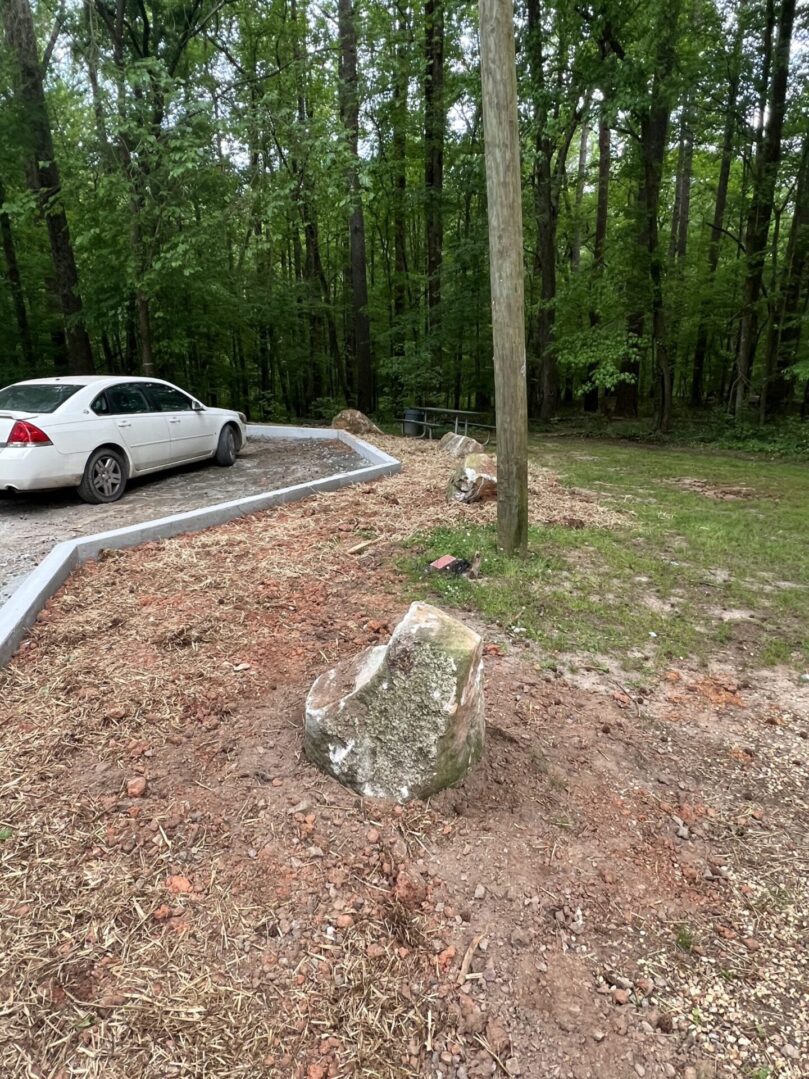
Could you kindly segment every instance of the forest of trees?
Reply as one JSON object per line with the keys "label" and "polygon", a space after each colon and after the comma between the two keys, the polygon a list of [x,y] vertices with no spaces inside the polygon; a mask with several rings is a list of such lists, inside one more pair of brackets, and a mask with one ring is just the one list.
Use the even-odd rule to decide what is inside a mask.
{"label": "forest of trees", "polygon": [[[431,0],[0,0],[0,382],[53,373],[147,373],[173,379],[213,403],[237,406],[256,418],[329,417],[346,403],[392,416],[414,401],[487,410],[494,406],[485,179],[476,4]],[[789,0],[515,0],[521,138],[529,414],[545,421],[567,410],[652,417],[663,432],[681,410],[709,407],[749,421],[809,410],[809,109],[806,5]]]}

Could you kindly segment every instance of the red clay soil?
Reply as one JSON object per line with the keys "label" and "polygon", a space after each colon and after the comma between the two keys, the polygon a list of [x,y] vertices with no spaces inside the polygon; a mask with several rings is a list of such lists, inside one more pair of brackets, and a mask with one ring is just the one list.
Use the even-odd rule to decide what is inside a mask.
{"label": "red clay soil", "polygon": [[53,601],[0,684],[0,1075],[41,1077],[294,1076],[575,1077],[807,1076],[806,977],[806,715],[788,701],[776,679],[746,684],[732,670],[673,670],[642,694],[592,670],[568,677],[545,670],[544,656],[458,611],[486,637],[487,748],[483,762],[458,789],[400,809],[360,799],[311,767],[301,753],[303,699],[314,678],[337,660],[387,638],[410,601],[387,539],[352,555],[388,511],[393,497],[405,522],[424,492],[398,478],[105,559],[81,569]]}

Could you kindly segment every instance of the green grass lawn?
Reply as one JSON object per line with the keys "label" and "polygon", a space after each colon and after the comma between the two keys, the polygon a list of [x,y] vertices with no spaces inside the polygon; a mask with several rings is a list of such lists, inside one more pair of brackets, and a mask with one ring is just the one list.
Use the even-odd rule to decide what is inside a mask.
{"label": "green grass lawn", "polygon": [[[618,657],[627,668],[653,669],[675,658],[703,658],[730,644],[744,661],[765,665],[786,664],[805,672],[809,663],[809,465],[701,449],[663,448],[588,440],[531,439],[532,460],[557,472],[565,485],[586,488],[626,515],[627,525],[616,530],[531,527],[526,559],[508,559],[496,550],[494,529],[472,525],[462,529],[444,528],[413,538],[407,565],[418,591],[426,597],[438,593],[447,604],[479,610],[488,618],[543,645],[551,663],[561,652]],[[483,554],[483,578],[479,581],[423,575],[425,563],[445,552],[469,558],[478,550]],[[682,485],[684,480],[704,481],[716,487],[750,488],[745,497],[722,501]]]}

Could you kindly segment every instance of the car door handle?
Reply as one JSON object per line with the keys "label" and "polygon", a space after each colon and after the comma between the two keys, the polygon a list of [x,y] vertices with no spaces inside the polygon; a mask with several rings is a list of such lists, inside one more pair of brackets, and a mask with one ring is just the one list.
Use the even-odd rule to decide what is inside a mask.
{"label": "car door handle", "polygon": [[168,422],[172,424],[178,424],[182,421],[180,420],[182,419],[174,417],[176,418],[170,418]]}
{"label": "car door handle", "polygon": [[120,428],[128,428],[132,426],[132,423],[129,421],[119,421],[116,425]]}

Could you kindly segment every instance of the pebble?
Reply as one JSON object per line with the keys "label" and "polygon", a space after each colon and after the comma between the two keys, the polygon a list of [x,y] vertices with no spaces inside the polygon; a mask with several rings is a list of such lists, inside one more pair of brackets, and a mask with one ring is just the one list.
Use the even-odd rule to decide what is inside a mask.
{"label": "pebble", "polygon": [[592,1036],[595,1042],[599,1043],[603,1042],[606,1037],[606,1032],[599,1029],[592,1032]]}
{"label": "pebble", "polygon": [[646,1070],[644,1066],[639,1062],[635,1062],[633,1066],[636,1073],[639,1079],[644,1079],[646,1074]]}
{"label": "pebble", "polygon": [[140,798],[146,793],[147,787],[147,781],[145,776],[137,776],[127,781],[127,796],[130,798]]}
{"label": "pebble", "polygon": [[478,900],[482,900],[486,894],[486,888],[482,884],[478,884],[475,889],[474,898]]}

